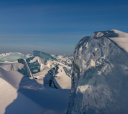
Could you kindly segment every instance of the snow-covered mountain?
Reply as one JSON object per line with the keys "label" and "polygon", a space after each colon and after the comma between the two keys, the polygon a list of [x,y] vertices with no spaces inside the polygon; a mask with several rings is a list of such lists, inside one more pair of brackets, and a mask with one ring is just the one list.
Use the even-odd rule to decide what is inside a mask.
{"label": "snow-covered mountain", "polygon": [[128,103],[128,50],[128,34],[117,30],[109,30],[111,31],[107,31],[95,32],[91,37],[87,36],[80,40],[75,49],[74,56],[73,64],[72,85],[70,99],[67,114],[128,114],[128,107],[127,109]]}
{"label": "snow-covered mountain", "polygon": [[[66,89],[66,88],[70,89],[71,87],[71,73],[72,57],[68,57],[60,55],[51,55],[47,53],[35,50],[34,52],[33,50],[33,55],[28,55],[30,54],[25,55],[21,53],[17,52],[13,52],[0,54],[0,64],[2,64],[2,68],[9,71],[13,70],[17,70],[18,71],[24,75],[28,77],[30,77],[36,79],[37,82],[41,84],[49,85],[52,87],[61,88]],[[45,77],[45,81],[44,79]],[[65,82],[64,80],[65,78]],[[49,84],[50,83],[52,84]]]}
{"label": "snow-covered mountain", "polygon": [[[45,114],[65,114],[67,109],[68,104],[68,100],[71,86],[71,57],[66,57],[59,55],[60,57],[58,61],[58,57],[53,55],[38,51],[34,51],[34,55],[25,55],[18,52],[12,52],[4,54],[0,54],[0,98],[1,100],[0,105],[1,109],[0,110],[0,114],[4,114],[2,113],[9,114],[40,114],[38,113]],[[63,61],[59,61],[61,59],[63,59]]]}
{"label": "snow-covered mountain", "polygon": [[[34,51],[34,53],[32,57],[27,59],[26,60],[31,72],[32,72],[33,76],[36,80],[39,83],[44,85],[48,85],[52,87],[66,89],[70,89],[71,87],[71,60],[67,57],[65,57],[65,60],[63,56],[59,57],[59,58],[58,60],[58,56],[51,55],[43,52],[38,51]],[[62,62],[61,59],[64,59]],[[64,61],[66,62],[63,62]]]}

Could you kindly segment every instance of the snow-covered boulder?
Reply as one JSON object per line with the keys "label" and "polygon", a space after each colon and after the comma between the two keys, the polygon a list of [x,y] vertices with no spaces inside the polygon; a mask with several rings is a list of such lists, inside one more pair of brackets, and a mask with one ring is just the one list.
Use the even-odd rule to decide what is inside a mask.
{"label": "snow-covered boulder", "polygon": [[81,40],[80,40],[75,49],[74,55],[72,79],[72,85],[70,99],[67,114],[128,114],[128,34],[117,30],[113,30],[109,31],[95,32],[91,37],[89,36],[85,37]]}

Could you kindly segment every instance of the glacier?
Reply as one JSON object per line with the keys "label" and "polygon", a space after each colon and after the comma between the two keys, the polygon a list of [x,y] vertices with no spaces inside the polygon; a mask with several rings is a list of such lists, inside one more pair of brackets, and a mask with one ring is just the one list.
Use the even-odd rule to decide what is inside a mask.
{"label": "glacier", "polygon": [[23,58],[21,59],[26,59],[27,58],[27,54],[26,57],[24,54],[17,52],[12,52],[8,53],[4,53],[0,54],[0,62],[8,62],[6,63],[11,62],[16,62],[17,60],[18,59]]}
{"label": "glacier", "polygon": [[77,45],[76,45],[74,53],[74,58],[72,68],[72,84],[71,91],[69,99],[69,104],[67,112],[67,114],[128,114],[128,81],[128,33],[125,33],[114,29],[108,31],[94,32],[92,36],[87,36],[81,39]]}

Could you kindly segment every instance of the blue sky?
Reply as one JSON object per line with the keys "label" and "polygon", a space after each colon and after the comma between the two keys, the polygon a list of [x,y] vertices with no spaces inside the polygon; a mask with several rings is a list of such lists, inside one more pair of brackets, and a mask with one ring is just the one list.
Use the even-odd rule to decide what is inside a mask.
{"label": "blue sky", "polygon": [[128,32],[128,1],[126,0],[89,0],[0,0],[0,53],[5,52],[13,51],[17,51],[25,53],[31,53],[35,49],[51,53],[57,53],[55,54],[61,53],[72,54],[76,44],[83,37],[87,35],[91,35],[95,31],[102,31],[106,30],[117,29],[121,31]]}

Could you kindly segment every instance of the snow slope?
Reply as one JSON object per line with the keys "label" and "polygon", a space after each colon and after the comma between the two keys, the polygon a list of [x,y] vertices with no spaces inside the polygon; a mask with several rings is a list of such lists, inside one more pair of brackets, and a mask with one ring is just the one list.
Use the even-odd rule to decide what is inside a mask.
{"label": "snow slope", "polygon": [[62,66],[59,66],[58,72],[55,77],[54,80],[60,87],[62,89],[71,89],[71,78],[65,74],[64,70]]}
{"label": "snow slope", "polygon": [[[42,58],[38,57],[40,56],[35,56],[29,60],[27,60],[28,62],[28,64],[31,70],[33,73],[33,77],[35,78],[37,82],[43,85],[51,86],[50,85],[50,83],[54,83],[56,88],[63,89],[70,89],[71,87],[71,66],[69,66],[66,64],[62,62],[65,61],[67,63],[67,60],[69,60],[66,56],[65,60],[63,56],[57,56],[57,57],[52,55],[57,60],[53,59],[48,59],[49,56],[45,60],[46,56],[45,57],[43,53]],[[58,57],[59,59],[60,60],[62,59],[63,61],[58,61]],[[71,61],[70,59],[70,62],[68,61],[69,64]],[[36,53],[38,52],[39,54],[38,50]],[[58,68],[58,69],[55,68],[59,67]],[[51,54],[47,54],[49,55],[50,55]],[[37,71],[35,72],[32,71]],[[38,53],[37,55],[39,55]],[[47,55],[46,53],[45,55]],[[52,87],[54,87],[53,85]],[[50,82],[51,81],[53,82]]]}
{"label": "snow slope", "polygon": [[[15,88],[6,81],[1,78],[0,79],[0,100],[1,98],[0,104],[1,108],[0,110],[0,114],[10,114],[15,113],[17,112],[18,114],[29,113],[34,114],[38,113],[42,111],[42,109],[39,105],[35,103],[19,92],[17,94],[17,89]],[[14,108],[14,105],[10,111],[8,111],[10,112],[6,111],[6,107],[12,103],[16,98],[17,100],[17,96],[20,96],[20,100],[18,104],[16,104]]]}
{"label": "snow slope", "polygon": [[[19,85],[23,77],[23,75],[15,71],[5,71],[4,69],[0,68],[0,98],[1,100],[0,105],[1,107],[0,114],[4,114],[5,113],[10,114],[14,112],[16,112],[20,114],[27,113],[36,114],[34,113],[38,113],[43,110],[42,109],[40,106],[29,99],[20,92],[17,92],[19,88]],[[16,104],[15,107],[11,107],[13,108],[9,111],[10,112],[6,111],[7,106],[11,104],[16,98],[17,100],[17,96],[18,97],[20,96],[19,104]],[[18,106],[20,107],[17,107]]]}
{"label": "snow slope", "polygon": [[128,98],[127,100],[128,92],[128,55],[128,34],[126,33],[121,32],[117,30],[110,30],[112,31],[108,31],[94,32],[94,33],[91,37],[87,36],[80,40],[75,49],[74,54],[73,68],[71,93],[69,103],[67,114],[81,114],[85,113],[90,114],[127,114],[128,112]]}
{"label": "snow slope", "polygon": [[[4,65],[4,62],[1,66],[0,64],[0,99],[1,99],[0,103],[1,111],[0,109],[0,114],[40,114],[38,113],[47,114],[58,114],[62,113],[62,114],[66,113],[68,102],[68,98],[70,91],[71,90],[66,89],[64,90],[54,89],[47,86],[43,86],[38,83],[34,80],[29,79],[28,77],[24,76],[16,70],[13,70],[9,68],[11,63]],[[8,70],[8,71],[6,70],[7,68]]]}
{"label": "snow slope", "polygon": [[[71,69],[71,66],[68,66],[67,63],[69,64],[72,62],[68,59],[70,58],[61,57],[60,55],[59,59],[64,59],[62,60],[64,61],[59,61],[55,58],[53,57],[49,54],[42,52],[36,51],[35,55],[37,56],[24,55],[18,52],[12,52],[4,54],[0,54],[0,100],[1,98],[0,105],[1,109],[0,110],[0,114],[40,114],[65,114],[67,110],[68,104],[69,96],[71,85],[71,79],[68,75],[68,73]],[[49,86],[49,82],[51,79],[55,83],[58,88],[59,89],[52,88]],[[58,66],[58,68],[56,72],[55,71],[56,66]],[[53,71],[51,75],[49,72],[50,70]]]}
{"label": "snow slope", "polygon": [[[33,75],[37,82],[44,85],[48,85],[49,87],[49,82],[52,77],[53,80],[52,81],[56,84],[57,88],[62,89],[71,89],[71,79],[65,72],[63,67],[68,68],[66,69],[70,69],[72,68],[68,66],[57,61],[54,61],[48,60],[45,66],[43,63],[39,63],[41,64],[41,68],[40,72],[36,73]],[[57,65],[55,64],[58,64],[58,69],[56,74],[49,74],[49,71],[52,70],[54,71],[52,72],[56,72],[51,68],[53,68]]]}
{"label": "snow slope", "polygon": [[2,65],[0,65],[0,67],[7,71],[18,71],[18,69],[21,69],[25,66],[23,64],[15,62],[11,63],[2,63]]}

